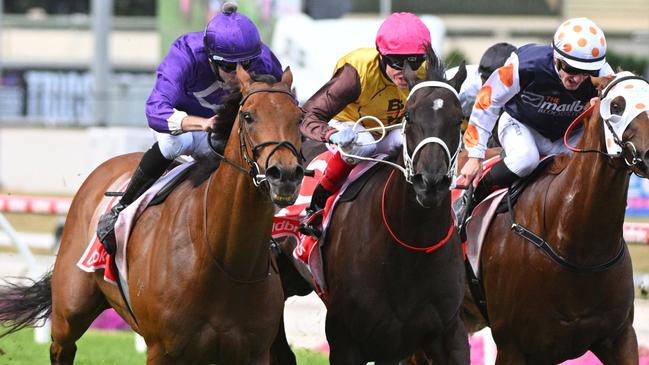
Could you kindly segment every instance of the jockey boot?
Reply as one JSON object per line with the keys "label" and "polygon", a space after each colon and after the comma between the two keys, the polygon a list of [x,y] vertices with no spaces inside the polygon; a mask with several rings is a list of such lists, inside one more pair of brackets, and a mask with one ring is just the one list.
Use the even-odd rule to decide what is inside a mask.
{"label": "jockey boot", "polygon": [[139,197],[143,193],[157,181],[173,161],[165,158],[160,151],[158,143],[155,143],[144,155],[139,165],[134,172],[128,185],[119,202],[112,207],[110,211],[105,213],[99,218],[97,232],[97,236],[109,254],[114,255],[116,248],[116,241],[114,227],[119,214],[124,209]]}
{"label": "jockey boot", "polygon": [[310,205],[306,209],[307,215],[298,228],[301,233],[313,236],[315,238],[319,238],[322,234],[321,230],[322,222],[322,212],[326,204],[328,198],[334,193],[339,190],[349,175],[354,166],[345,162],[338,151],[336,154],[330,158],[328,162],[321,180],[316,187],[313,193]]}
{"label": "jockey boot", "polygon": [[461,205],[456,213],[456,217],[460,234],[462,241],[466,240],[466,223],[474,208],[497,188],[503,188],[508,187],[519,178],[518,176],[507,167],[503,159],[492,166],[492,168],[485,174],[482,177],[474,189],[473,185],[461,196]]}

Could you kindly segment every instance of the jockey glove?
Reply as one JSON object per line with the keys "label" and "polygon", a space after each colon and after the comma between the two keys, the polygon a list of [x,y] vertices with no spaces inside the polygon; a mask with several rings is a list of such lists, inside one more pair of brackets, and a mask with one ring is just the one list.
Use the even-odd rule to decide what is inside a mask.
{"label": "jockey glove", "polygon": [[355,142],[357,136],[352,127],[346,127],[333,134],[329,138],[330,142],[339,146],[343,148],[350,146],[351,144]]}

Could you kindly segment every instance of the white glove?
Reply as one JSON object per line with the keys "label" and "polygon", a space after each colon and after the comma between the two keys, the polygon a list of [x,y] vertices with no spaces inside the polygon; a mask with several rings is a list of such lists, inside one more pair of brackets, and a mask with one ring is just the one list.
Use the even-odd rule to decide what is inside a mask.
{"label": "white glove", "polygon": [[357,136],[352,127],[346,127],[343,129],[338,131],[330,136],[329,139],[330,143],[335,144],[342,148],[350,147],[356,140]]}

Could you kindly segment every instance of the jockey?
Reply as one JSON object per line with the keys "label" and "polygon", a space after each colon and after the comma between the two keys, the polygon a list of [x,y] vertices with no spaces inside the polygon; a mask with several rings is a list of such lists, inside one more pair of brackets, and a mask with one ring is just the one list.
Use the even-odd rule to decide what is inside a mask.
{"label": "jockey", "polygon": [[[605,58],[607,46],[603,31],[593,22],[586,18],[573,18],[562,23],[555,32],[551,45],[528,44],[519,48],[510,56],[505,65],[491,74],[479,92],[463,139],[469,158],[460,173],[466,180],[467,185],[472,183],[475,188],[471,198],[465,197],[464,207],[457,216],[457,221],[462,225],[475,205],[489,194],[496,187],[506,187],[519,178],[529,175],[539,165],[539,156],[567,152],[562,138],[572,120],[587,108],[590,100],[599,93],[591,81],[591,76],[606,76],[614,73]],[[498,136],[505,153],[504,159],[497,163],[478,181],[482,174],[482,161],[485,155],[487,141],[497,120],[499,121]],[[570,137],[570,142],[575,143],[581,136],[581,130]]]}
{"label": "jockey", "polygon": [[[383,140],[376,144],[374,136],[368,132],[362,132],[367,127],[377,127],[375,122],[364,123],[353,129],[354,122],[364,116],[374,116],[387,126],[400,122],[405,112],[405,105],[408,94],[408,86],[402,71],[407,62],[412,70],[423,69],[422,65],[425,59],[425,46],[431,43],[430,31],[416,15],[409,13],[394,13],[383,22],[378,31],[376,38],[376,48],[360,48],[344,56],[338,61],[331,79],[304,104],[305,114],[300,130],[307,138],[333,144],[351,154],[366,157],[378,153],[386,153],[400,147],[402,143],[400,130],[394,130],[388,133]],[[315,189],[311,203],[307,210],[309,225],[302,225],[301,230],[306,233],[317,235],[311,217],[323,208],[328,197],[339,189],[351,171],[356,161],[342,158],[340,152],[336,152],[328,163],[321,180]]]}
{"label": "jockey", "polygon": [[269,48],[261,42],[257,27],[247,16],[238,13],[235,3],[225,3],[221,12],[210,21],[203,32],[193,32],[180,36],[172,45],[170,50],[157,69],[157,81],[146,103],[146,114],[149,126],[154,131],[157,141],[144,155],[121,199],[110,211],[102,215],[99,221],[97,232],[99,239],[109,251],[115,247],[114,225],[120,212],[154,183],[166,170],[174,159],[182,155],[205,156],[211,153],[207,139],[207,132],[213,131],[217,148],[222,153],[228,138],[229,126],[219,124],[218,110],[225,98],[238,89],[238,82],[235,74],[237,63],[254,75],[269,74],[280,80],[282,73],[281,65]]}

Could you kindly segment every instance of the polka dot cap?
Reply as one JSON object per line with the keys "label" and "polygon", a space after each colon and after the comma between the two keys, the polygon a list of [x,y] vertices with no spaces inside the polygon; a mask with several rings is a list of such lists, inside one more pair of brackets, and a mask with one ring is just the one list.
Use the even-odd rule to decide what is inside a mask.
{"label": "polka dot cap", "polygon": [[562,23],[556,30],[553,40],[554,53],[556,58],[563,60],[571,66],[578,69],[585,70],[599,70],[605,65],[606,43],[605,37],[603,31],[592,21],[584,17],[570,19]]}

